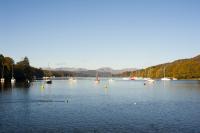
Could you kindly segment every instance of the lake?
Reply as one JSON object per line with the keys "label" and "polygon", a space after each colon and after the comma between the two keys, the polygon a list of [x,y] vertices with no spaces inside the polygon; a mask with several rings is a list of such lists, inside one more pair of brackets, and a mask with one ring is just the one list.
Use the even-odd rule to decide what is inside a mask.
{"label": "lake", "polygon": [[106,79],[102,80],[99,84],[96,85],[93,78],[79,78],[76,82],[65,80],[53,80],[53,84],[50,85],[46,84],[42,81],[33,82],[29,84],[19,83],[12,85],[7,84],[1,85],[0,92],[0,132],[16,132],[20,133],[25,132],[52,132],[97,133],[110,133],[125,132],[129,133],[136,132],[143,133],[148,132],[152,133],[157,132],[168,133],[172,132],[191,133],[200,133],[200,81],[157,81],[154,83],[144,85],[144,81],[124,81],[116,78],[113,82],[108,83]]}

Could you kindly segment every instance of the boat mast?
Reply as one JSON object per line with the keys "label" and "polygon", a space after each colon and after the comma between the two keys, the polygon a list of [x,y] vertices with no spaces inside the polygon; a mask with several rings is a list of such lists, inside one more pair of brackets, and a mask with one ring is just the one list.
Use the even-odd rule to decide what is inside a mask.
{"label": "boat mast", "polygon": [[164,79],[165,77],[165,66],[164,68]]}
{"label": "boat mast", "polygon": [[98,81],[99,80],[98,75],[98,70],[96,73],[96,80]]}
{"label": "boat mast", "polygon": [[4,77],[4,65],[2,61],[2,80]]}
{"label": "boat mast", "polygon": [[145,72],[144,76],[146,79],[147,75],[147,71],[145,67]]}
{"label": "boat mast", "polygon": [[151,67],[148,71],[148,76],[146,77],[150,78],[151,77],[152,69]]}
{"label": "boat mast", "polygon": [[12,66],[12,80],[14,78],[13,67],[13,63]]}

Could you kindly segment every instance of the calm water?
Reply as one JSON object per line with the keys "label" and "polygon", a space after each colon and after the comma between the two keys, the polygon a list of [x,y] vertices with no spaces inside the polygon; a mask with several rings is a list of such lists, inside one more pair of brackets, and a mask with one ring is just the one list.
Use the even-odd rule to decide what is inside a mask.
{"label": "calm water", "polygon": [[157,81],[153,84],[147,84],[145,87],[143,81],[125,81],[115,80],[106,87],[107,81],[103,81],[99,84],[94,83],[93,79],[82,79],[75,82],[71,82],[64,80],[53,81],[53,85],[45,85],[44,88],[40,87],[44,84],[42,81],[34,82],[29,85],[21,84],[17,84],[13,86],[6,85],[1,87],[0,92],[0,132],[71,132],[77,133],[94,132],[100,133],[109,132],[148,132],[152,133],[157,132],[164,132],[168,133],[172,132],[193,133],[200,133],[200,81],[164,81],[166,82]]}

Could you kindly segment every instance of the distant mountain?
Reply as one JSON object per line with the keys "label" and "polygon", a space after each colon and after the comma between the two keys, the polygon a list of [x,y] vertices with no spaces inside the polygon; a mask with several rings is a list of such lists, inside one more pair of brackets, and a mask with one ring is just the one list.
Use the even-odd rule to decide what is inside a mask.
{"label": "distant mountain", "polygon": [[102,72],[110,72],[110,73],[114,70],[112,68],[108,67],[101,67],[103,68],[98,68],[97,71]]}
{"label": "distant mountain", "polygon": [[166,63],[153,66],[149,67],[146,69],[139,70],[135,71],[130,72],[132,73],[126,73],[131,75],[126,75],[128,76],[137,76],[157,78],[162,78],[164,75],[164,67],[165,69],[165,73],[166,77],[174,77],[180,79],[196,79],[200,78],[200,55],[197,56],[192,58],[184,59],[177,60],[170,63]]}
{"label": "distant mountain", "polygon": [[96,76],[96,72],[98,71],[99,72],[99,76],[110,76],[112,72],[113,75],[120,74],[127,71],[133,71],[138,69],[132,68],[128,68],[117,70],[113,69],[109,67],[105,67],[99,68],[95,70],[89,70],[85,68],[79,68],[67,67],[63,67],[61,68],[54,68],[56,69],[50,68],[42,68],[45,70],[55,71],[59,71],[71,73],[75,74],[77,76],[82,76],[91,77]]}
{"label": "distant mountain", "polygon": [[138,69],[134,68],[128,68],[120,69],[118,70],[107,67],[103,67],[98,69],[97,70],[97,71],[104,72],[108,72],[114,74],[118,74],[128,71],[134,71]]}
{"label": "distant mountain", "polygon": [[79,68],[67,67],[63,67],[61,68],[57,68],[53,70],[58,71],[64,71],[75,72],[88,71],[87,69],[83,68]]}

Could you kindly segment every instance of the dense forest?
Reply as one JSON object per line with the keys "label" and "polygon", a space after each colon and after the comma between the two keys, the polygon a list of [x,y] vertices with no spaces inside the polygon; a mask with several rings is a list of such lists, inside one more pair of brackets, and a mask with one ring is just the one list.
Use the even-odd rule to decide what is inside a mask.
{"label": "dense forest", "polygon": [[68,76],[69,74],[70,73],[59,71],[53,71],[43,70],[40,68],[36,68],[31,66],[27,57],[24,57],[24,59],[20,61],[15,63],[13,59],[10,57],[4,57],[1,53],[0,55],[0,78],[4,77],[6,81],[10,81],[10,80],[12,77],[12,72],[15,79],[19,81],[24,80],[30,80],[30,81],[34,79],[41,79],[45,76],[58,76],[56,77]]}
{"label": "dense forest", "polygon": [[0,76],[5,78],[5,80],[9,81],[12,77],[12,73],[13,71],[13,75],[16,80],[33,80],[34,78],[35,77],[40,78],[44,76],[44,71],[41,69],[35,68],[30,66],[29,61],[30,60],[26,57],[24,57],[24,59],[16,63],[14,61],[11,57],[5,57],[2,55],[0,55]]}
{"label": "dense forest", "polygon": [[200,55],[193,58],[187,59],[185,59],[177,60],[173,62],[169,63],[162,64],[154,66],[149,67],[145,69],[141,69],[136,71],[123,73],[123,75],[128,76],[144,77],[159,78],[160,78],[164,77],[164,73],[165,73],[165,77],[181,79],[195,79],[200,78]]}

